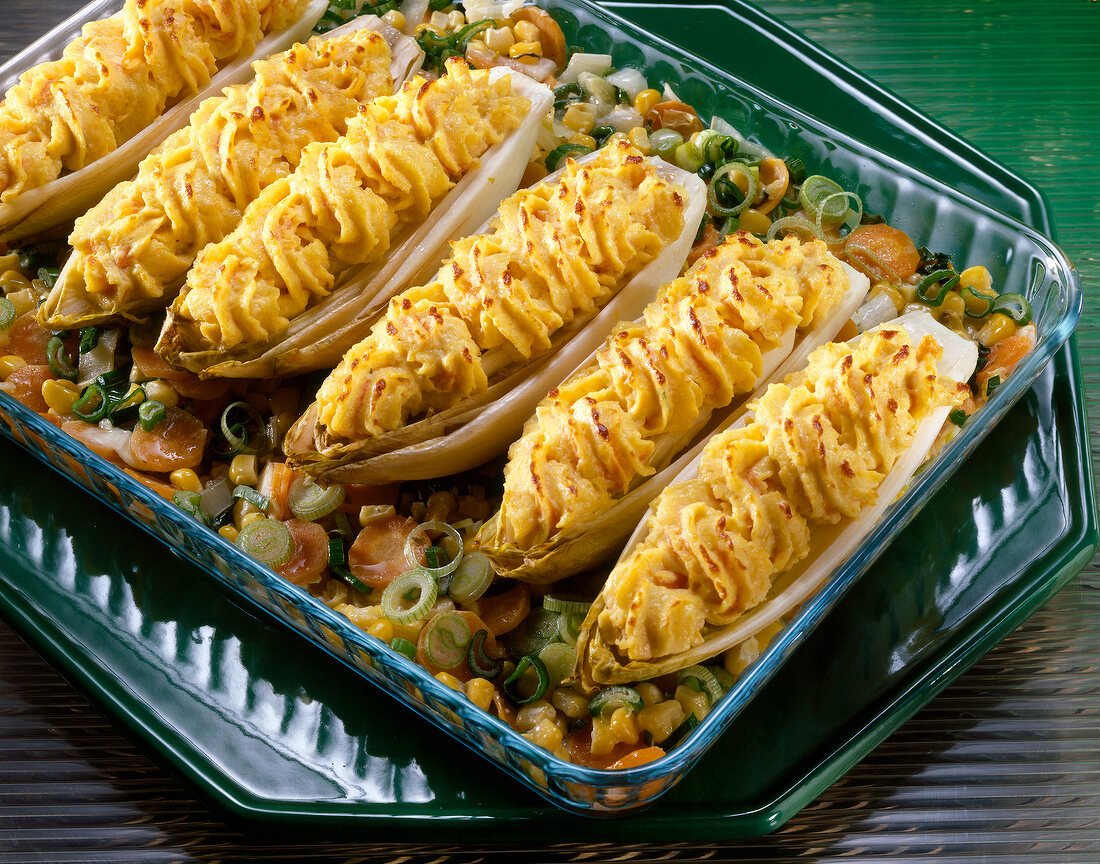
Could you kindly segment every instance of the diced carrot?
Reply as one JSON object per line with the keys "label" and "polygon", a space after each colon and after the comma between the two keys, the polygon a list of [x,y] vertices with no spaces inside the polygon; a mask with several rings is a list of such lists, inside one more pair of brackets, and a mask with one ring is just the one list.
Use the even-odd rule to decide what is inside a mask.
{"label": "diced carrot", "polygon": [[985,365],[976,377],[977,393],[985,396],[987,383],[991,377],[998,376],[1003,380],[1009,376],[1032,349],[1032,339],[1027,331],[1017,333],[996,343],[991,349]]}
{"label": "diced carrot", "polygon": [[905,232],[882,223],[859,226],[845,240],[845,254],[850,264],[865,273],[873,280],[904,280],[914,275],[920,262],[920,255],[911,238]]}
{"label": "diced carrot", "polygon": [[408,536],[419,524],[413,519],[394,514],[371,522],[360,531],[348,553],[349,568],[355,576],[368,585],[385,588],[395,577],[411,568],[404,551]]}
{"label": "diced carrot", "polygon": [[598,769],[608,769],[627,756],[636,748],[632,745],[621,742],[617,743],[609,754],[597,756],[591,752],[591,725],[587,723],[584,727],[567,735],[563,743],[570,757],[570,761],[575,764]]}
{"label": "diced carrot", "polygon": [[206,441],[209,433],[198,418],[180,408],[172,407],[167,410],[166,417],[152,430],[147,432],[139,426],[135,427],[130,440],[130,455],[135,467],[142,471],[165,472],[194,467],[202,461]]}
{"label": "diced carrot", "polygon": [[383,485],[345,484],[345,498],[339,509],[349,513],[359,514],[361,507],[369,505],[388,505],[397,503],[400,487],[399,483]]}
{"label": "diced carrot", "polygon": [[149,378],[162,378],[172,382],[172,387],[182,396],[186,398],[206,400],[224,399],[233,383],[229,380],[217,378],[208,380],[203,380],[188,371],[174,368],[170,365],[151,348],[144,346],[134,346],[131,351],[134,362],[143,375]]}
{"label": "diced carrot", "polygon": [[296,473],[284,463],[278,462],[269,462],[262,474],[256,489],[268,498],[270,503],[267,513],[271,518],[283,520],[290,518],[291,514],[288,503],[289,490]]}
{"label": "diced carrot", "polygon": [[306,586],[319,581],[328,564],[328,535],[320,524],[295,518],[284,523],[290,531],[294,544],[294,550],[290,561],[274,569],[283,577],[297,585]]}
{"label": "diced carrot", "polygon": [[662,748],[655,746],[650,746],[646,747],[642,747],[629,753],[606,767],[611,770],[619,770],[638,766],[650,763],[664,756],[665,752]]}
{"label": "diced carrot", "polygon": [[123,469],[125,473],[169,501],[173,501],[174,496],[177,491],[175,487],[142,473],[127,467]]}
{"label": "diced carrot", "polygon": [[478,614],[485,622],[491,633],[498,635],[506,634],[516,628],[529,613],[531,608],[530,597],[530,586],[526,583],[517,583],[517,585],[509,590],[493,596],[479,598],[468,605],[470,609]]}
{"label": "diced carrot", "polygon": [[29,365],[48,365],[47,350],[47,344],[54,333],[40,326],[34,311],[30,311],[19,317],[12,325],[9,330],[9,342],[3,353],[21,356]]}
{"label": "diced carrot", "polygon": [[43,382],[56,378],[48,365],[34,364],[29,363],[7,376],[4,383],[3,390],[29,408],[37,412],[44,413],[48,411],[48,406],[42,396],[41,390]]}

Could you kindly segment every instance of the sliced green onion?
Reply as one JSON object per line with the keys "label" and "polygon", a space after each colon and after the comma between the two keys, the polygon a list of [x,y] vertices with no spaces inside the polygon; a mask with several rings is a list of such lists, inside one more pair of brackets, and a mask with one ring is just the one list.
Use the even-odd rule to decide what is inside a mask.
{"label": "sliced green onion", "polygon": [[[924,277],[916,288],[916,295],[919,300],[932,307],[939,307],[943,302],[947,294],[959,281],[959,276],[955,271],[948,269],[942,269],[933,272]],[[937,284],[939,288],[936,294],[929,293]]]}
{"label": "sliced green onion", "polygon": [[964,314],[966,318],[977,319],[983,318],[992,313],[997,296],[980,293],[974,290],[972,286],[961,286],[959,290],[964,302]]}
{"label": "sliced green onion", "polygon": [[463,663],[467,658],[471,637],[469,626],[459,613],[452,611],[436,614],[426,625],[420,638],[425,655],[429,662],[437,668],[446,671],[454,669]]}
{"label": "sliced green onion", "polygon": [[500,675],[503,670],[503,665],[501,661],[487,655],[484,649],[484,644],[488,636],[488,631],[483,628],[476,631],[470,641],[467,657],[469,667],[476,676],[491,680]]}
{"label": "sliced green onion", "polygon": [[685,684],[700,692],[706,692],[710,704],[714,704],[723,694],[723,690],[717,678],[711,670],[703,666],[696,664],[679,671],[677,678],[678,683]]}
{"label": "sliced green onion", "polygon": [[[265,425],[263,418],[255,407],[244,401],[236,401],[228,405],[222,413],[220,420],[220,430],[227,446],[215,451],[215,455],[226,459],[239,454],[259,454],[269,449],[269,441],[264,433]],[[252,435],[249,431],[251,425],[258,443],[254,445],[249,444]],[[234,421],[234,415],[244,415],[243,420]]]}
{"label": "sliced green onion", "polygon": [[96,381],[84,388],[80,396],[72,405],[72,413],[79,419],[89,423],[96,423],[106,417],[111,406],[111,399],[106,389]]}
{"label": "sliced green onion", "polygon": [[770,241],[776,238],[782,232],[801,232],[820,240],[824,241],[824,234],[818,226],[804,217],[796,214],[778,219],[773,221],[766,234],[766,239]]}
{"label": "sliced green onion", "polygon": [[675,164],[683,170],[692,173],[698,172],[703,166],[705,162],[696,149],[692,147],[691,142],[685,142],[676,147],[674,158]]}
{"label": "sliced green onion", "polygon": [[18,317],[13,303],[6,297],[0,297],[0,331],[8,330]]}
{"label": "sliced green onion", "polygon": [[[759,170],[738,161],[730,161],[721,166],[714,174],[708,186],[708,200],[711,212],[723,217],[738,215],[753,204],[759,191]],[[728,207],[722,203],[719,196],[719,185],[736,190],[736,194],[741,195],[740,187],[729,176],[735,173],[740,174],[746,178],[747,188],[740,201],[734,205]]]}
{"label": "sliced green onion", "polygon": [[591,606],[591,601],[570,599],[556,595],[548,594],[544,596],[542,604],[544,609],[552,612],[565,613],[575,613],[586,614]]}
{"label": "sliced green onion", "polygon": [[949,414],[950,421],[956,426],[961,428],[969,418],[969,416],[963,409],[954,409]]}
{"label": "sliced green onion", "polygon": [[139,423],[142,429],[147,432],[151,432],[161,422],[166,418],[166,406],[158,400],[147,400],[138,407],[138,413]]}
{"label": "sliced green onion", "polygon": [[[861,198],[853,192],[841,191],[828,196],[822,202],[821,207],[815,220],[816,224],[824,230],[825,226],[834,227],[843,224],[847,227],[849,233],[859,224],[863,211],[863,206]],[[845,208],[842,214],[835,222],[826,220],[842,206]],[[855,205],[850,207],[847,203],[848,199],[854,199]],[[834,203],[834,199],[841,199],[839,204]],[[843,236],[839,242],[843,242]]]}
{"label": "sliced green onion", "polygon": [[289,562],[294,550],[294,540],[288,527],[279,520],[264,518],[249,523],[242,528],[236,539],[236,545],[252,558],[270,567],[275,568]]}
{"label": "sliced green onion", "polygon": [[558,624],[558,634],[562,641],[569,645],[575,645],[579,637],[580,628],[585,618],[585,613],[575,612],[565,612],[560,614]]}
{"label": "sliced green onion", "polygon": [[402,637],[394,637],[390,643],[390,647],[397,652],[405,656],[410,660],[414,660],[416,655],[416,647],[414,643]]}
{"label": "sliced green onion", "polygon": [[591,148],[580,144],[570,143],[567,142],[556,147],[548,153],[544,161],[545,166],[548,171],[552,172],[558,169],[564,160],[571,156],[577,156],[592,152]]}
{"label": "sliced green onion", "polygon": [[419,568],[407,571],[394,579],[381,594],[381,605],[383,614],[392,621],[399,624],[410,624],[423,618],[433,606],[438,596],[438,591],[435,579],[425,571]]}
{"label": "sliced green onion", "polygon": [[330,538],[328,542],[328,564],[330,568],[334,566],[343,566],[346,562],[346,555],[344,543],[341,538]]}
{"label": "sliced green onion", "polygon": [[575,647],[559,642],[554,642],[544,647],[538,656],[546,668],[552,686],[559,685],[572,676],[575,660]]}
{"label": "sliced green onion", "polygon": [[713,129],[705,129],[695,134],[690,141],[697,155],[702,158],[705,163],[718,163],[723,159],[727,159],[737,151],[738,145],[735,139]]}
{"label": "sliced green onion", "polygon": [[799,202],[804,211],[820,225],[838,225],[844,218],[849,208],[846,200],[838,200],[837,196],[845,191],[838,183],[821,175],[810,175],[803,183],[799,191]]}
{"label": "sliced green onion", "polygon": [[120,425],[133,419],[138,413],[138,408],[145,400],[145,390],[138,384],[133,384],[125,394],[110,406],[109,411],[113,425]]}
{"label": "sliced green onion", "polygon": [[232,492],[233,499],[241,499],[246,501],[260,510],[266,511],[270,505],[270,499],[251,486],[243,485],[237,485]]}
{"label": "sliced green onion", "polygon": [[51,371],[59,378],[75,381],[78,375],[78,368],[74,359],[69,359],[67,345],[58,335],[50,338],[47,344],[47,358]]}
{"label": "sliced green onion", "polygon": [[201,521],[205,524],[209,524],[209,516],[201,507],[201,495],[197,492],[180,490],[176,492],[173,497],[173,503],[178,507],[185,512]]}
{"label": "sliced green onion", "polygon": [[351,527],[347,514],[338,509],[332,514],[338,532],[345,540],[354,541],[355,533]]}
{"label": "sliced green onion", "polygon": [[660,746],[667,751],[672,749],[680,743],[696,728],[700,725],[700,722],[693,712],[687,716],[687,717]]}
{"label": "sliced green onion", "polygon": [[678,147],[684,143],[682,135],[674,129],[663,128],[649,133],[651,153],[667,160],[673,158]]}
{"label": "sliced green onion", "polygon": [[462,560],[455,570],[448,595],[458,603],[469,603],[475,601],[485,594],[494,579],[495,574],[488,557],[481,552],[474,552],[463,556]]}
{"label": "sliced green onion", "polygon": [[79,333],[79,353],[84,354],[90,352],[97,346],[99,341],[100,329],[94,326],[80,328]]}
{"label": "sliced green onion", "polygon": [[987,379],[986,388],[986,398],[992,397],[995,390],[999,388],[1002,382],[1000,376],[992,376]]}
{"label": "sliced green onion", "polygon": [[114,388],[128,381],[128,374],[126,369],[122,368],[116,368],[95,377],[95,382],[107,388]]}
{"label": "sliced green onion", "polygon": [[299,518],[308,521],[317,521],[338,508],[345,498],[345,488],[340,482],[327,487],[319,486],[307,474],[298,474],[292,482],[288,494],[288,505],[292,513]]}
{"label": "sliced green onion", "polygon": [[[532,702],[542,697],[546,692],[549,686],[549,673],[539,656],[526,655],[521,658],[515,670],[503,683],[504,692],[517,704],[522,705]],[[523,697],[519,689],[519,683],[528,670],[533,670],[537,677],[537,685],[529,696]]]}
{"label": "sliced green onion", "polygon": [[[458,532],[450,525],[444,522],[436,521],[429,521],[420,524],[409,533],[404,549],[407,562],[413,567],[423,568],[434,577],[438,579],[449,575],[455,571],[461,562],[462,558],[462,539]],[[451,540],[457,551],[453,560],[444,563],[436,567],[427,566],[417,553],[418,550],[424,550],[434,544],[430,541],[429,532],[442,533]]]}
{"label": "sliced green onion", "polygon": [[330,574],[344,582],[365,595],[369,595],[373,593],[373,587],[364,583],[357,577],[345,566],[336,564],[329,567]]}
{"label": "sliced green onion", "polygon": [[792,184],[804,183],[807,174],[807,170],[802,160],[797,158],[788,158],[786,162],[789,178],[789,182]]}
{"label": "sliced green onion", "polygon": [[644,707],[644,701],[639,693],[632,688],[622,685],[617,685],[604,688],[589,701],[589,712],[592,716],[608,718],[618,707],[624,707],[633,712],[640,710]]}
{"label": "sliced green onion", "polygon": [[712,665],[705,667],[710,670],[715,677],[724,693],[730,689],[734,683],[734,677],[729,671],[722,666],[718,665]]}
{"label": "sliced green onion", "polygon": [[1023,295],[1013,292],[1009,292],[999,295],[993,303],[991,312],[1003,314],[1009,317],[1019,326],[1027,325],[1032,319],[1032,308],[1029,302]]}
{"label": "sliced green onion", "polygon": [[598,145],[602,146],[606,139],[616,131],[615,127],[605,125],[593,128],[590,132],[589,135],[596,140]]}

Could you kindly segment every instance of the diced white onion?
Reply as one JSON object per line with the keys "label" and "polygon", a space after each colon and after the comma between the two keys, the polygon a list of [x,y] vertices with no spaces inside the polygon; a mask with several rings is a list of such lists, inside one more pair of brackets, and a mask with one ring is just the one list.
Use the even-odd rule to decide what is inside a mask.
{"label": "diced white onion", "polygon": [[889,296],[885,293],[880,293],[859,307],[851,318],[861,333],[897,317],[897,310]]}
{"label": "diced white onion", "polygon": [[582,72],[599,75],[603,75],[611,68],[612,62],[611,55],[577,52],[570,57],[565,69],[557,79],[559,84],[578,82],[579,76]]}
{"label": "diced white onion", "polygon": [[715,115],[712,119],[710,128],[723,134],[731,136],[738,142],[739,152],[763,159],[774,158],[774,154],[761,145],[748,139],[730,123]]}
{"label": "diced white onion", "polygon": [[525,0],[465,0],[463,7],[467,21],[471,22],[487,18],[499,19],[504,18],[509,18],[524,4]]}
{"label": "diced white onion", "polygon": [[617,131],[628,132],[633,128],[644,125],[644,121],[641,115],[633,106],[625,105],[619,105],[599,119],[600,124],[614,127]]}
{"label": "diced white onion", "polygon": [[606,76],[606,80],[611,84],[625,91],[632,100],[642,91],[648,88],[647,80],[639,70],[631,68],[624,68]]}
{"label": "diced white onion", "polygon": [[662,101],[680,101],[678,96],[669,85],[666,81],[663,87],[662,96]]}
{"label": "diced white onion", "polygon": [[405,19],[405,25],[403,31],[406,35],[413,36],[417,27],[422,23],[429,6],[428,0],[406,0],[400,5],[399,10]]}
{"label": "diced white onion", "polygon": [[604,77],[583,70],[578,77],[578,82],[584,91],[589,97],[590,102],[595,106],[597,119],[614,110],[616,104],[616,90]]}

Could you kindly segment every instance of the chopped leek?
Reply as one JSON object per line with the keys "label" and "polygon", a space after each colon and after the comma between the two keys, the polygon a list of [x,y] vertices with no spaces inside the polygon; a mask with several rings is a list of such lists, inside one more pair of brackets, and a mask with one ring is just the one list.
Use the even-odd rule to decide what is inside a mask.
{"label": "chopped leek", "polygon": [[236,545],[252,558],[270,567],[275,568],[287,563],[293,555],[294,541],[289,529],[282,521],[264,518],[249,523],[242,528],[236,539]]}

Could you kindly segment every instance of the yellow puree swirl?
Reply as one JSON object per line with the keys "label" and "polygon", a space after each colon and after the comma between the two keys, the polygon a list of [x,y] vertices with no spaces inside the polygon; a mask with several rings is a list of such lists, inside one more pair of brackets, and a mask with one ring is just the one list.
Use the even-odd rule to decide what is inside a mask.
{"label": "yellow puree swirl", "polygon": [[238,227],[222,241],[206,247],[199,256],[174,307],[179,320],[196,324],[200,335],[184,335],[184,349],[228,351],[242,344],[260,344],[286,333],[290,320],[330,293],[338,275],[351,266],[380,260],[389,248],[392,234],[403,226],[422,222],[433,208],[488,149],[518,127],[530,103],[525,97],[513,95],[507,75],[490,82],[488,72],[469,70],[462,62],[450,61],[445,76],[430,82],[418,77],[405,84],[399,94],[374,100],[349,122],[347,134],[335,142],[309,145],[294,173],[273,183],[248,207]]}
{"label": "yellow puree swirl", "polygon": [[500,544],[526,551],[584,524],[608,508],[640,478],[654,473],[653,455],[659,439],[688,432],[698,419],[754,388],[761,370],[762,354],[779,346],[785,330],[809,326],[826,314],[849,286],[847,275],[820,240],[804,244],[792,237],[764,244],[746,232],[737,232],[700,259],[685,275],[667,285],[645,311],[641,322],[622,325],[597,354],[596,360],[543,399],[510,453],[497,536],[486,541],[489,550]]}
{"label": "yellow puree swirl", "polygon": [[302,14],[307,0],[127,0],[118,16],[85,24],[81,36],[67,46],[60,60],[42,63],[26,71],[0,104],[0,203],[7,203],[24,191],[48,184],[66,170],[75,171],[106,155],[147,127],[173,103],[191,96],[209,83],[220,62],[252,52],[264,33],[285,28]]}
{"label": "yellow puree swirl", "polygon": [[332,141],[344,134],[359,105],[392,92],[389,49],[383,37],[365,28],[328,41],[318,37],[253,65],[255,76],[250,83],[227,88],[222,96],[204,100],[188,126],[173,134],[141,164],[137,178],[117,185],[101,203],[77,220],[70,241],[78,255],[88,299],[103,313],[141,314],[168,305],[198,253],[208,243],[220,241],[238,224],[245,209],[268,186],[297,167],[303,150],[310,141]]}
{"label": "yellow puree swirl", "polygon": [[553,334],[580,314],[592,313],[682,231],[684,200],[676,187],[659,178],[652,164],[631,146],[624,143],[605,148],[595,160],[581,167],[571,161],[557,183],[520,191],[502,204],[489,232],[453,243],[452,258],[443,264],[434,281],[396,296],[370,335],[347,353],[318,393],[318,418],[329,434],[352,440],[378,436],[401,427],[411,417],[452,407],[471,395],[484,392],[495,372],[549,350]]}
{"label": "yellow puree swirl", "polygon": [[942,350],[931,336],[914,345],[903,329],[890,329],[871,334],[855,346],[828,344],[812,353],[807,371],[797,383],[772,385],[757,404],[751,424],[716,435],[702,453],[696,478],[673,484],[658,498],[647,536],[611,573],[603,591],[605,603],[597,622],[601,639],[630,660],[650,660],[683,651],[702,643],[704,627],[725,625],[764,600],[775,576],[807,557],[814,526],[856,517],[863,507],[874,502],[882,479],[912,441],[920,421],[939,405],[962,400],[967,387],[939,379],[934,366]]}

